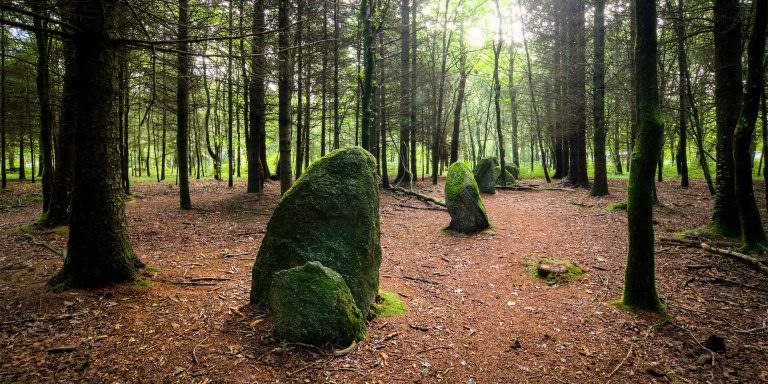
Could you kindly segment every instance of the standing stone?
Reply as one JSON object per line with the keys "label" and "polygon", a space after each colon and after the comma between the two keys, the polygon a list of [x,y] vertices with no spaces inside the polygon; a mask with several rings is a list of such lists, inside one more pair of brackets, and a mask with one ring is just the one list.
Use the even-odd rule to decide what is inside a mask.
{"label": "standing stone", "polygon": [[496,158],[492,157],[480,159],[474,170],[474,178],[481,193],[495,194],[495,183],[498,176],[496,169],[498,165]]}
{"label": "standing stone", "polygon": [[365,316],[378,291],[381,258],[379,202],[375,160],[371,154],[357,146],[334,151],[312,164],[303,176],[285,193],[271,217],[252,272],[252,286],[250,301],[260,305],[267,305],[269,289],[275,272],[302,265],[309,261],[319,261],[325,266],[337,272],[344,278],[360,311]]}
{"label": "standing stone", "polygon": [[484,205],[480,197],[480,193],[474,176],[467,163],[459,161],[454,163],[449,167],[445,189],[446,206],[451,217],[451,221],[449,228],[458,232],[469,234],[475,233],[483,230],[489,227],[489,223]]}
{"label": "standing stone", "polygon": [[497,176],[496,183],[498,185],[502,185],[502,181],[503,181],[508,185],[515,185],[516,183],[517,178],[510,171],[509,167],[506,167],[505,178],[505,180],[502,180],[501,172],[501,168],[502,167],[498,166],[495,168]]}
{"label": "standing stone", "polygon": [[278,272],[274,274],[269,294],[269,300],[273,318],[275,335],[282,340],[310,344],[318,346],[329,345],[348,345],[353,341],[362,339],[366,336],[365,322],[344,279],[337,273],[318,262],[313,261],[300,266]]}

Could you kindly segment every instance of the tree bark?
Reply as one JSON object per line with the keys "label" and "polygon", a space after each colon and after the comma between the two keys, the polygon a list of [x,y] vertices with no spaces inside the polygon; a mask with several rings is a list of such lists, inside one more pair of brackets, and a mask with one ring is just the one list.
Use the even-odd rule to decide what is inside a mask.
{"label": "tree bark", "polygon": [[412,128],[410,98],[410,77],[411,75],[409,66],[410,60],[410,13],[409,0],[401,0],[400,37],[401,50],[400,61],[400,109],[399,113],[400,131],[400,139],[398,155],[398,171],[394,182],[399,184],[402,180],[407,182],[411,180],[411,173],[409,169],[409,161],[415,161],[415,159],[409,159],[410,134],[410,129]]}
{"label": "tree bark", "polygon": [[278,59],[279,65],[278,72],[278,107],[279,141],[279,171],[281,187],[281,195],[288,191],[292,184],[291,159],[291,140],[290,136],[291,124],[291,97],[292,90],[291,67],[289,53],[289,33],[288,29],[290,24],[289,15],[291,4],[289,0],[278,0]]}
{"label": "tree bark", "polygon": [[684,8],[684,0],[678,0],[676,29],[677,37],[677,49],[679,76],[679,121],[678,129],[679,141],[676,161],[677,161],[681,179],[681,187],[685,188],[689,188],[689,178],[687,152],[687,124],[689,117],[689,111],[686,81],[687,60],[685,48],[686,30]]}
{"label": "tree bark", "polygon": [[[42,221],[45,222],[50,206],[52,195],[52,184],[54,173],[53,166],[52,123],[53,119],[50,100],[49,59],[49,46],[48,42],[49,36],[46,32],[36,31],[35,38],[37,52],[36,75],[36,81],[38,100],[40,110],[39,143],[41,159],[40,170],[42,174]],[[45,5],[42,1],[32,3],[35,13],[41,15],[46,12]],[[47,28],[47,22],[43,21],[41,17],[34,17],[33,22],[36,28],[42,29]]]}
{"label": "tree bark", "polygon": [[463,22],[459,30],[461,31],[459,41],[460,46],[459,69],[459,81],[458,88],[454,110],[453,122],[453,126],[450,155],[450,165],[459,160],[458,159],[461,116],[465,94],[465,86],[467,77],[466,64],[466,50],[464,45]]}
{"label": "tree bark", "polygon": [[188,147],[189,90],[189,78],[191,75],[189,48],[189,43],[183,40],[188,39],[189,32],[189,0],[179,0],[178,38],[180,41],[177,47],[178,55],[177,104],[177,138],[176,136],[179,187],[180,209],[191,209],[191,200],[189,190],[189,182],[188,177],[189,173],[188,160],[189,156]]}
{"label": "tree bark", "polygon": [[655,282],[653,211],[655,183],[654,176],[656,165],[663,143],[663,126],[661,122],[657,75],[656,2],[649,0],[635,0],[637,35],[635,51],[637,63],[635,69],[637,78],[644,80],[638,84],[639,101],[638,106],[638,133],[637,142],[632,154],[627,202],[628,226],[628,253],[622,302],[626,306],[643,310],[658,311],[662,308],[656,291]]}
{"label": "tree bark", "polygon": [[605,49],[604,0],[595,0],[594,28],[594,56],[593,87],[594,91],[593,98],[593,122],[594,126],[593,141],[594,165],[594,182],[592,186],[590,194],[593,196],[603,196],[608,194],[607,173],[606,148],[605,105],[605,76],[604,69]]}
{"label": "tree bark", "polygon": [[254,35],[251,45],[252,60],[251,65],[251,82],[249,88],[250,114],[246,148],[247,152],[248,172],[247,193],[262,193],[265,175],[261,163],[261,143],[264,139],[262,133],[265,128],[265,114],[266,110],[265,101],[265,85],[264,81],[265,71],[265,62],[264,57],[265,51],[263,31],[265,30],[265,19],[264,0],[254,0],[252,31]]}
{"label": "tree bark", "polygon": [[77,27],[73,39],[76,50],[76,74],[77,122],[75,133],[77,148],[75,152],[75,175],[72,197],[72,211],[67,252],[63,267],[50,283],[62,287],[91,287],[132,280],[136,277],[136,268],[143,266],[133,253],[129,240],[125,218],[123,197],[120,179],[120,155],[118,151],[118,136],[114,104],[115,96],[115,54],[116,44],[111,38],[118,23],[118,0],[80,0],[77,15],[73,20]]}
{"label": "tree bark", "polygon": [[742,99],[742,39],[738,0],[714,0],[714,7],[715,94],[717,125],[717,145],[716,180],[713,213],[709,227],[716,233],[730,237],[737,237],[740,233],[739,213],[735,193],[733,155],[733,134],[739,119]]}
{"label": "tree bark", "polygon": [[752,174],[754,158],[754,152],[751,148],[754,137],[755,126],[759,109],[761,95],[763,90],[766,27],[768,23],[768,3],[762,0],[752,2],[752,23],[748,46],[748,53],[747,60],[748,66],[746,90],[744,94],[740,117],[734,133],[733,156],[735,183],[735,195],[739,211],[742,244],[745,249],[761,250],[761,246],[768,246],[768,241],[762,223],[762,219],[754,194]]}

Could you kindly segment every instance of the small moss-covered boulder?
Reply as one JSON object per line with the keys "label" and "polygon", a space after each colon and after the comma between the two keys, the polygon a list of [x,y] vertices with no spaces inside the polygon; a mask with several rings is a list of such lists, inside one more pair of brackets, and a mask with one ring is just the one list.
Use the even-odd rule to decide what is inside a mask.
{"label": "small moss-covered boulder", "polygon": [[458,232],[469,234],[475,233],[483,230],[489,227],[489,223],[484,205],[481,199],[479,189],[469,165],[465,162],[459,161],[454,163],[449,167],[446,181],[445,190],[446,205],[451,217],[449,228]]}
{"label": "small moss-covered boulder", "polygon": [[501,186],[503,181],[506,185],[515,185],[517,180],[515,176],[510,172],[508,167],[504,167],[508,169],[505,172],[505,180],[502,180],[501,171],[501,167],[497,166],[495,170],[498,175],[496,180],[496,184]]}
{"label": "small moss-covered boulder", "polygon": [[271,217],[252,272],[252,285],[250,302],[266,306],[268,293],[275,272],[302,265],[309,261],[318,261],[340,274],[345,280],[360,311],[365,317],[379,289],[379,269],[381,261],[379,195],[377,184],[375,160],[371,154],[358,147],[335,150],[313,164],[282,198]]}
{"label": "small moss-covered boulder", "polygon": [[498,161],[493,157],[489,157],[480,160],[474,169],[474,177],[480,192],[484,193],[495,194],[495,184],[498,177],[499,176],[496,171],[498,167]]}
{"label": "small moss-covered boulder", "polygon": [[515,179],[516,180],[520,178],[520,170],[518,166],[516,164],[512,163],[508,163],[504,165],[507,170]]}
{"label": "small moss-covered boulder", "polygon": [[366,334],[364,318],[357,306],[345,281],[339,274],[315,261],[300,266],[278,272],[274,274],[269,292],[269,301],[273,317],[275,335],[281,340],[310,344],[318,346],[329,345],[348,345],[353,341],[363,339]]}

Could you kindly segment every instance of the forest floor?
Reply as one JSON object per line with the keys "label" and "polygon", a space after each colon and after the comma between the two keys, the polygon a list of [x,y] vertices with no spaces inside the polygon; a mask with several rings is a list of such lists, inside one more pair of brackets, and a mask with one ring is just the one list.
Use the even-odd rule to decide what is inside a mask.
{"label": "forest floor", "polygon": [[[369,321],[367,338],[346,356],[334,356],[334,351],[280,344],[273,339],[271,320],[262,310],[248,306],[251,268],[272,211],[278,200],[278,183],[268,183],[264,195],[245,195],[242,181],[232,191],[223,183],[200,181],[192,183],[193,211],[179,211],[176,186],[164,183],[139,183],[126,209],[131,240],[136,253],[149,267],[138,282],[93,290],[50,291],[45,283],[62,265],[62,257],[39,244],[49,244],[56,250],[66,247],[66,228],[43,232],[28,226],[38,213],[37,188],[13,182],[11,191],[0,194],[0,383],[83,382],[306,382],[355,383],[444,382],[449,383],[768,382],[768,278],[742,263],[697,249],[657,243],[657,289],[666,301],[668,317],[623,311],[608,303],[621,295],[626,249],[626,211],[606,211],[606,206],[625,199],[625,181],[611,180],[611,196],[592,199],[584,190],[504,191],[483,198],[494,227],[473,237],[444,231],[449,215],[415,199],[383,191],[381,211],[383,259],[381,269],[381,287],[398,293],[410,309],[403,315]],[[655,214],[657,237],[672,237],[676,232],[705,225],[711,211],[706,185],[697,179],[687,191],[670,182],[659,184],[660,207]],[[570,259],[586,271],[574,280],[552,285],[534,277],[526,265],[542,257]],[[421,192],[442,197],[442,186],[418,185]],[[713,342],[723,337],[724,352]],[[757,194],[762,200],[764,185],[759,184]]]}

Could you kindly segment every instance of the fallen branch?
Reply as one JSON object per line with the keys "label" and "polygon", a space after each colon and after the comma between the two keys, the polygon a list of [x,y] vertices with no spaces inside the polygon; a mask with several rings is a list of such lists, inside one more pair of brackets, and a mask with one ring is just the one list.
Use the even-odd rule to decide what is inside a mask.
{"label": "fallen branch", "polygon": [[430,202],[435,204],[441,206],[445,207],[446,206],[445,202],[434,197],[423,194],[410,190],[405,189],[400,187],[392,186],[390,189],[391,191],[398,192],[408,195],[414,196],[424,201]]}
{"label": "fallen branch", "polygon": [[439,207],[420,207],[404,204],[398,204],[398,206],[406,208],[421,210],[440,211],[446,211],[446,208]]}
{"label": "fallen branch", "polygon": [[625,363],[632,353],[634,347],[634,343],[632,344],[631,344],[629,349],[628,352],[624,358],[611,372],[607,377],[607,378],[611,378],[620,368]]}
{"label": "fallen branch", "polygon": [[764,273],[768,274],[768,266],[761,261],[755,258],[742,253],[727,249],[713,247],[707,243],[681,239],[665,238],[660,238],[660,242],[674,243],[691,247],[697,247],[712,253],[728,257],[748,263],[751,267]]}
{"label": "fallen branch", "polygon": [[203,281],[227,281],[232,280],[231,278],[221,277],[193,277],[190,279],[192,282]]}
{"label": "fallen branch", "polygon": [[504,190],[510,190],[533,191],[562,191],[573,192],[576,190],[571,188],[557,187],[540,187],[525,185],[500,186],[499,186],[498,185],[494,188]]}
{"label": "fallen branch", "polygon": [[31,244],[42,247],[62,257],[65,257],[65,251],[57,249],[53,247],[47,243],[41,241],[37,241],[31,234],[24,234],[23,237],[27,239]]}

